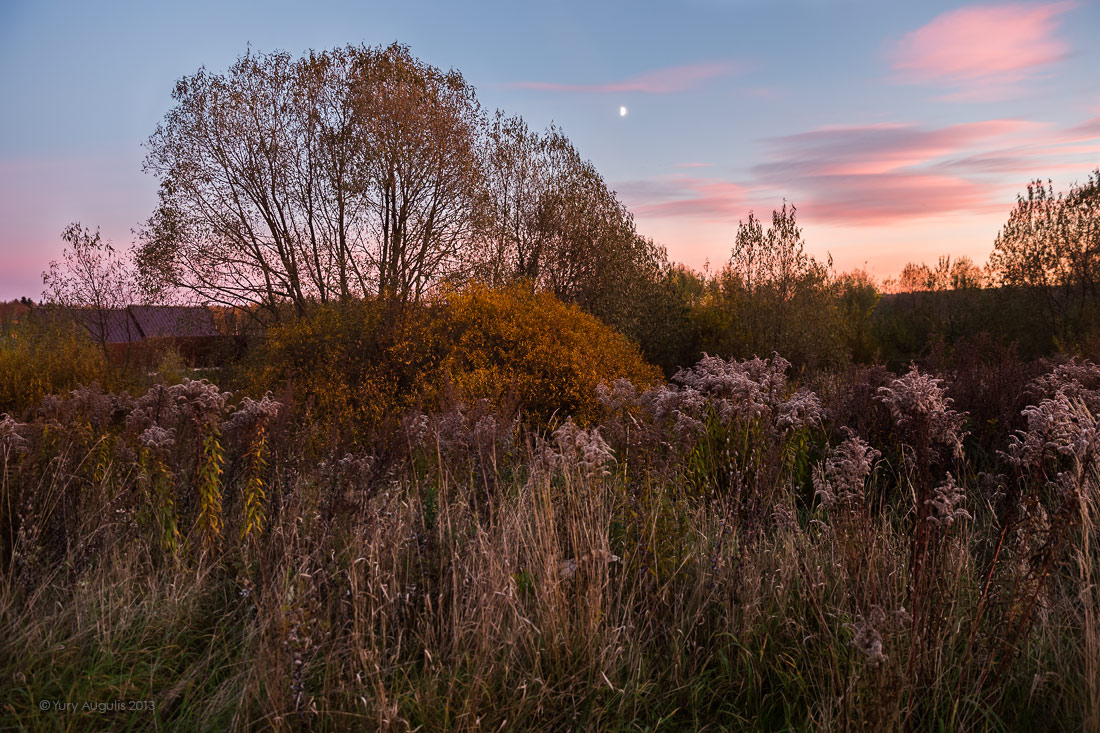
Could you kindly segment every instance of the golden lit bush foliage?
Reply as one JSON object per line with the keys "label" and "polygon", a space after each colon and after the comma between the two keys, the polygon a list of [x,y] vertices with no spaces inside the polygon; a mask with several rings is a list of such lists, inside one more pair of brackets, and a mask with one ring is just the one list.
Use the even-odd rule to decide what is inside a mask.
{"label": "golden lit bush foliage", "polygon": [[644,386],[660,379],[660,372],[643,360],[637,347],[592,316],[545,293],[536,294],[523,284],[500,290],[473,285],[443,294],[426,306],[406,306],[399,315],[374,300],[317,308],[302,318],[271,329],[252,356],[247,378],[249,391],[284,390],[288,385],[297,404],[309,407],[312,416],[361,429],[389,415],[421,403],[432,407],[447,398],[514,401],[530,416],[542,420],[555,413],[589,417],[597,406],[596,387],[602,382],[624,377]]}
{"label": "golden lit bush foliage", "polygon": [[247,389],[261,395],[268,389],[279,391],[289,388],[292,401],[315,417],[342,425],[370,426],[394,410],[411,406],[423,376],[432,372],[431,357],[422,312],[409,309],[400,318],[378,302],[367,300],[315,308],[306,315],[269,329],[266,336],[249,355],[246,375]]}
{"label": "golden lit bush foliage", "polygon": [[81,385],[97,381],[110,388],[110,371],[102,349],[91,341],[86,334],[72,325],[43,318],[30,318],[0,334],[0,412],[20,412],[37,404],[45,395],[63,393]]}
{"label": "golden lit bush foliage", "polygon": [[638,348],[599,320],[545,292],[534,293],[523,283],[504,289],[492,289],[476,284],[446,295],[430,325],[434,342],[441,346],[440,374],[465,399],[485,398],[496,401],[513,396],[525,412],[545,418],[554,413],[590,417],[598,406],[596,386],[622,377],[642,386],[660,381],[661,371],[644,361]]}

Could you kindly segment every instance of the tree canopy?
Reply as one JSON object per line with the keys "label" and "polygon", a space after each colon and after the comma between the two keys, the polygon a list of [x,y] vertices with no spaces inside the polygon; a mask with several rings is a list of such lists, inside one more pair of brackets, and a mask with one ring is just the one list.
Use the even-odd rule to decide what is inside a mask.
{"label": "tree canopy", "polygon": [[147,285],[187,291],[211,302],[256,305],[277,315],[289,304],[301,313],[308,304],[373,295],[401,302],[415,301],[444,280],[475,277],[498,284],[524,280],[592,310],[614,311],[621,306],[612,296],[630,273],[656,272],[664,252],[637,236],[629,213],[594,168],[556,127],[532,133],[521,118],[484,114],[472,86],[456,70],[442,71],[419,60],[402,44],[386,47],[350,46],[294,58],[287,53],[246,53],[223,75],[202,69],[176,83],[173,107],[148,141],[145,167],[160,180],[159,204],[144,229],[137,262]]}
{"label": "tree canopy", "polygon": [[1074,184],[1068,192],[1055,194],[1052,184],[1036,180],[1028,185],[1026,195],[1021,195],[1007,222],[997,238],[988,263],[999,285],[1037,289],[1044,294],[1047,314],[1063,341],[1082,338],[1088,324],[1095,321],[1100,285],[1100,169],[1096,169],[1083,184]]}

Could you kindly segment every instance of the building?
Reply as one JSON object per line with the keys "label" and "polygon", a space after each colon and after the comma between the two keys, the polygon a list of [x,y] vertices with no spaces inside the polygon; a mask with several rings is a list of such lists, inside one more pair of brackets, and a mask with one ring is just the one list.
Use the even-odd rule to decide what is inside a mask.
{"label": "building", "polygon": [[112,356],[121,359],[150,356],[163,351],[164,346],[174,347],[189,362],[195,363],[207,361],[221,335],[216,327],[211,310],[201,306],[146,306],[132,305],[125,308],[109,309],[79,308],[46,308],[36,309],[48,317],[70,320],[82,326],[96,343],[101,343]]}

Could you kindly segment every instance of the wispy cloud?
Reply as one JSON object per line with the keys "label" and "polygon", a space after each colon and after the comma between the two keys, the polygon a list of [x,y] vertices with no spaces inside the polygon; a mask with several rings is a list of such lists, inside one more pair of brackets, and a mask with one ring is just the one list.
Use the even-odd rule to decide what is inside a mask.
{"label": "wispy cloud", "polygon": [[668,94],[692,90],[699,87],[708,80],[728,76],[738,72],[742,69],[742,65],[734,61],[726,60],[657,69],[616,81],[602,83],[582,84],[530,81],[513,82],[505,86],[509,88],[559,92],[604,93],[632,92],[652,94]]}
{"label": "wispy cloud", "polygon": [[1020,120],[998,119],[931,129],[903,123],[825,127],[791,135],[771,138],[766,141],[772,161],[755,166],[754,172],[762,178],[808,176],[874,175],[912,167],[996,138],[1024,132],[1036,128],[1036,123]]}
{"label": "wispy cloud", "polygon": [[744,214],[751,188],[728,181],[677,174],[638,181],[622,182],[615,187],[635,216],[656,218],[689,217],[710,221],[735,221]]}
{"label": "wispy cloud", "polygon": [[898,172],[867,176],[832,176],[806,181],[800,207],[806,217],[815,221],[861,226],[894,224],[903,221],[958,212],[980,213],[1003,208],[1000,202],[990,196],[989,187],[963,177],[925,173]]}
{"label": "wispy cloud", "polygon": [[1100,149],[1100,119],[1060,129],[1045,123],[1015,119],[994,119],[941,127],[902,123],[824,127],[762,140],[762,159],[737,182],[711,177],[676,174],[618,184],[617,188],[640,221],[691,220],[698,222],[737,222],[752,208],[768,208],[784,198],[795,202],[807,221],[847,227],[881,227],[956,214],[983,215],[1006,212],[1016,192],[1034,177],[1066,173],[1082,174]]}
{"label": "wispy cloud", "polygon": [[[1027,121],[998,119],[930,129],[911,124],[888,124],[824,128],[793,135],[772,138],[767,141],[768,159],[753,168],[754,180],[791,193],[808,217],[821,221],[860,226],[877,225],[956,212],[983,212],[1000,205],[992,187],[977,175],[985,172],[971,160],[971,166],[958,161],[991,149],[1021,144],[1041,125]],[[955,160],[955,167],[942,165],[945,160]]]}
{"label": "wispy cloud", "polygon": [[781,94],[780,90],[775,87],[747,87],[741,91],[747,96],[769,100],[780,98]]}
{"label": "wispy cloud", "polygon": [[957,101],[984,101],[1011,96],[1019,91],[1020,83],[1040,73],[1069,54],[1068,44],[1056,35],[1063,15],[1076,6],[1073,1],[1037,4],[993,4],[968,6],[941,14],[926,25],[906,35],[890,47],[888,53],[897,81],[941,86],[951,90],[946,99]]}
{"label": "wispy cloud", "polygon": [[1072,141],[1088,140],[1100,138],[1100,115],[1070,128],[1067,132],[1068,137]]}

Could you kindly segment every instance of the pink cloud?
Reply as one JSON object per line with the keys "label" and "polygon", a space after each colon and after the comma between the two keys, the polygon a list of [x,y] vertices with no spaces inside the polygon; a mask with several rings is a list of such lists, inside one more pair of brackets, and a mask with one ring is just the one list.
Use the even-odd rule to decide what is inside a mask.
{"label": "pink cloud", "polygon": [[[855,226],[874,226],[959,212],[983,213],[1000,206],[993,186],[981,179],[982,175],[1005,165],[1005,160],[981,157],[1010,144],[1022,145],[1044,125],[1022,120],[996,119],[936,128],[899,123],[825,128],[769,139],[767,160],[752,168],[756,180],[793,198],[810,220]],[[1004,153],[998,157],[1017,161],[1019,157]]]}
{"label": "pink cloud", "polygon": [[1081,174],[1095,166],[1100,127],[1095,120],[1064,128],[1027,120],[995,119],[935,128],[906,124],[884,124],[825,128],[766,140],[766,159],[752,168],[753,184],[777,191],[798,203],[808,219],[857,226],[877,226],[953,214],[985,216],[992,212],[1006,212],[1017,194],[1031,178]]}
{"label": "pink cloud", "polygon": [[[784,197],[797,203],[806,216],[824,222],[865,226],[961,211],[985,211],[990,205],[989,186],[975,181],[968,175],[991,163],[966,158],[988,150],[992,142],[1020,142],[1043,125],[1023,120],[995,119],[931,129],[903,123],[827,127],[765,140],[766,159],[752,168],[750,180],[740,183],[677,174],[621,184],[618,190],[639,219],[687,217],[702,221],[734,222],[744,217],[753,205],[768,207]],[[954,166],[944,164],[954,159]]]}
{"label": "pink cloud", "polygon": [[973,151],[956,158],[944,160],[936,164],[937,169],[954,171],[969,175],[994,174],[1010,174],[1016,177],[1024,176],[1024,181],[1069,172],[1079,173],[1100,151],[1100,117],[1058,130],[1042,129],[1043,135],[1024,139],[1014,146]]}
{"label": "pink cloud", "polygon": [[634,92],[654,94],[666,94],[686,91],[698,88],[703,82],[735,73],[741,69],[741,65],[732,61],[717,61],[660,69],[647,72],[617,81],[597,84],[570,84],[547,82],[521,81],[509,84],[508,88],[561,92],[605,93],[626,92]]}
{"label": "pink cloud", "polygon": [[751,188],[733,182],[682,175],[675,175],[640,181],[626,182],[617,185],[618,191],[636,216],[648,218],[691,217],[709,221],[735,221],[744,214],[747,198]]}
{"label": "pink cloud", "polygon": [[1070,162],[1053,162],[1028,153],[1015,154],[987,153],[944,163],[939,169],[946,171],[965,171],[972,174],[1010,174],[1016,177],[1023,176],[1027,179],[1044,178],[1056,173],[1081,170],[1081,164]]}
{"label": "pink cloud", "polygon": [[1053,176],[1064,183],[1080,179],[1096,166],[1096,153],[1100,151],[1100,119],[1063,127],[1021,119],[994,119],[937,127],[904,122],[826,127],[762,140],[761,159],[734,182],[699,170],[621,183],[616,187],[635,216],[640,230],[665,242],[673,258],[685,258],[698,267],[714,253],[723,254],[734,225],[753,209],[763,215],[785,200],[795,203],[817,254],[836,253],[838,268],[862,265],[871,254],[878,266],[899,267],[930,241],[945,251],[983,259],[993,238],[1030,178]]}
{"label": "pink cloud", "polygon": [[1076,6],[1072,1],[1039,4],[1003,4],[973,5],[941,14],[926,25],[904,36],[888,52],[898,81],[946,86],[955,90],[945,98],[956,101],[987,100],[1011,95],[1019,82],[1034,76],[1043,69],[1065,58],[1069,52],[1068,44],[1056,35],[1062,15]]}
{"label": "pink cloud", "polygon": [[1090,156],[1100,152],[1100,144],[1055,144],[1030,147],[1026,146],[981,152],[937,164],[937,169],[948,171],[958,171],[969,175],[992,174],[1010,174],[1014,176],[1024,176],[1028,179],[1045,178],[1054,174],[1082,170],[1082,156]]}
{"label": "pink cloud", "polygon": [[756,172],[765,177],[788,174],[829,176],[836,175],[873,175],[914,167],[994,138],[1021,134],[1037,127],[1036,123],[1019,120],[990,120],[935,129],[921,128],[913,124],[887,123],[870,125],[826,127],[768,140],[773,161],[757,166]]}
{"label": "pink cloud", "polygon": [[1003,208],[1001,203],[991,198],[988,186],[961,177],[920,173],[892,173],[870,176],[830,176],[824,179],[807,181],[800,209],[806,217],[815,221],[862,226],[893,224],[899,221],[958,212],[981,213]]}
{"label": "pink cloud", "polygon": [[1096,117],[1067,129],[1067,136],[1073,141],[1085,141],[1100,138],[1100,117]]}

